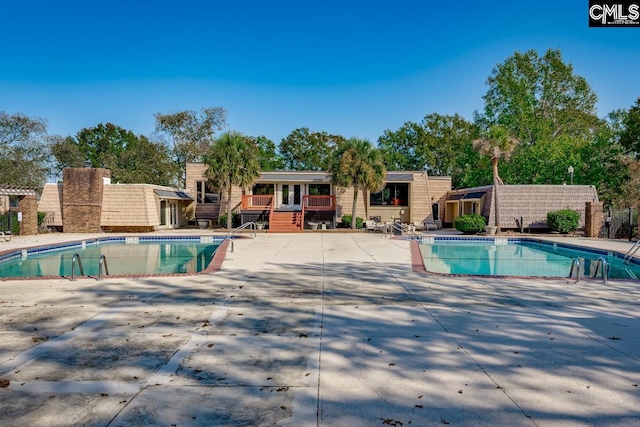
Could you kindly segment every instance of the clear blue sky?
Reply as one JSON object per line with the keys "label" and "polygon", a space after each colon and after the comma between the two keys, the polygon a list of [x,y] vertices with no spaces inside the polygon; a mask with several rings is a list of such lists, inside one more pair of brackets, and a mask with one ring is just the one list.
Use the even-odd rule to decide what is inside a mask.
{"label": "clear blue sky", "polygon": [[629,108],[640,94],[640,28],[588,28],[587,0],[493,1],[334,1],[316,0],[278,1],[207,0],[158,1],[27,1],[3,3],[0,18],[0,110],[48,119],[50,134],[75,135],[80,129],[108,121],[137,133],[150,134],[154,127],[153,114],[215,106],[227,108],[229,128],[251,135],[265,135],[276,143],[297,127],[376,140],[386,128],[394,130],[407,121],[419,121],[428,113],[459,114],[471,120],[474,110],[482,109],[486,80],[494,66],[516,51],[561,49],[565,61],[573,64],[575,73],[584,76],[599,96],[598,111],[600,117],[617,108]]}

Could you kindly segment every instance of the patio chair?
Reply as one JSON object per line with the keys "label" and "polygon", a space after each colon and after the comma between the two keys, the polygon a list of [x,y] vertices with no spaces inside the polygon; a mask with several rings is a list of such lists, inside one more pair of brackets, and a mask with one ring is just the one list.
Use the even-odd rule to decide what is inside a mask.
{"label": "patio chair", "polygon": [[436,223],[432,220],[426,220],[422,222],[422,229],[427,231],[434,230],[438,230],[439,228]]}
{"label": "patio chair", "polygon": [[6,241],[10,241],[12,237],[12,232],[10,231],[0,231],[0,236]]}

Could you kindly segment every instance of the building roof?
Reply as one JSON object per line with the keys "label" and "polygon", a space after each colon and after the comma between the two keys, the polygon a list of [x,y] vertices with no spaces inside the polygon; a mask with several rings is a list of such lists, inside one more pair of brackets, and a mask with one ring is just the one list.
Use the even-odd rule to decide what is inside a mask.
{"label": "building roof", "polygon": [[174,190],[170,190],[154,189],[155,194],[158,195],[161,199],[184,200],[194,200],[192,196],[184,191]]}
{"label": "building roof", "polygon": [[270,182],[312,182],[327,183],[331,182],[331,176],[328,172],[318,171],[267,171],[261,173],[261,175],[257,182],[261,183]]}
{"label": "building roof", "polygon": [[413,173],[390,172],[389,172],[388,172],[385,180],[388,182],[402,182],[413,181]]}

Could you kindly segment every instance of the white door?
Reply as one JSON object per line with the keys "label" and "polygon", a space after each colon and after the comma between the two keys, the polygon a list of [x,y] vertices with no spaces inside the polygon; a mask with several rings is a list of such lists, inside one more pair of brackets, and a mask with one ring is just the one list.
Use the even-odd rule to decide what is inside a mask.
{"label": "white door", "polygon": [[290,183],[286,184],[280,184],[280,189],[278,197],[279,209],[286,210],[301,210],[302,206],[302,198],[304,190],[304,185],[299,183]]}
{"label": "white door", "polygon": [[178,226],[178,208],[177,203],[171,201],[169,205],[170,209],[170,224],[173,228],[177,228]]}

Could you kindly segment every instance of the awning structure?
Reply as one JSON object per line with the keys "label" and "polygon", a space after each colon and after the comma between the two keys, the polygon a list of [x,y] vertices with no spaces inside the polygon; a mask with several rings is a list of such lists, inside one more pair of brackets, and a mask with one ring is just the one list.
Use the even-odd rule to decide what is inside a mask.
{"label": "awning structure", "polygon": [[183,200],[194,201],[193,197],[188,193],[183,191],[175,190],[168,190],[154,189],[154,192],[162,199],[179,200]]}
{"label": "awning structure", "polygon": [[25,196],[32,195],[37,196],[37,189],[33,187],[20,186],[4,185],[0,185],[0,196]]}

